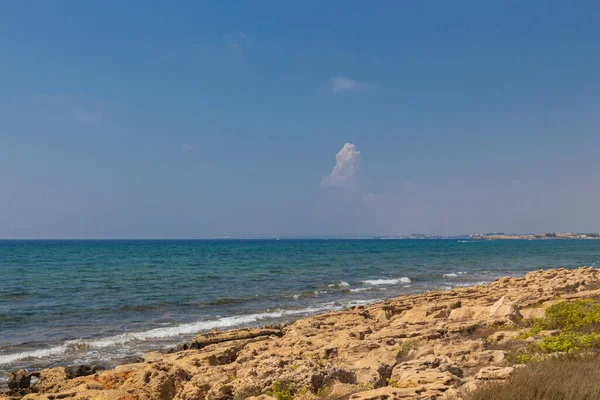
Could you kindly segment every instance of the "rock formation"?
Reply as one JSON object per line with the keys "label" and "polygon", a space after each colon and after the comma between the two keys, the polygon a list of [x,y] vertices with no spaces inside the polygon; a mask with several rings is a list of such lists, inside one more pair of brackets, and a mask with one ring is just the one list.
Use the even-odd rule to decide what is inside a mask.
{"label": "rock formation", "polygon": [[167,354],[148,352],[139,362],[100,372],[89,368],[53,368],[40,371],[38,381],[30,388],[24,371],[15,373],[14,390],[4,396],[27,400],[86,399],[124,400],[129,399],[152,400],[210,400],[294,398],[303,399],[321,398],[363,400],[392,399],[460,399],[462,394],[486,382],[504,380],[517,368],[502,345],[515,340],[519,330],[502,329],[523,319],[542,315],[546,307],[559,301],[600,296],[600,275],[597,269],[584,267],[575,270],[557,269],[532,272],[520,278],[501,278],[490,284],[444,291],[436,291],[404,296],[377,304],[305,318],[285,326],[202,333],[180,351]]}

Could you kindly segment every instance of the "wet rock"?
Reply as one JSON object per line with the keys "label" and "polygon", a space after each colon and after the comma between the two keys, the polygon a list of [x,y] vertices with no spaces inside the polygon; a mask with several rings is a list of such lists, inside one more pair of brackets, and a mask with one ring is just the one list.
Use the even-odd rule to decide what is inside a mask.
{"label": "wet rock", "polygon": [[176,347],[169,350],[168,353],[169,354],[175,353],[188,350],[191,347],[187,344],[185,343],[181,343],[183,344],[180,344]]}
{"label": "wet rock", "polygon": [[104,367],[93,365],[79,365],[75,366],[65,367],[65,373],[68,379],[84,376],[92,375],[99,371],[104,370]]}
{"label": "wet rock", "polygon": [[9,376],[9,380],[8,385],[9,389],[24,389],[29,388],[31,381],[31,375],[26,372],[26,371],[21,369],[15,372],[11,372]]}

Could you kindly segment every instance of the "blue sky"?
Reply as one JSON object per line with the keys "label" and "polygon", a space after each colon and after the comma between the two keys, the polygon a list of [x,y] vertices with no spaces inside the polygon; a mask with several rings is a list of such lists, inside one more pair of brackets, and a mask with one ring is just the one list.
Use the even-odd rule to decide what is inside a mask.
{"label": "blue sky", "polygon": [[386,1],[270,2],[21,1],[0,3],[0,238],[189,238],[219,236],[401,235],[410,233],[455,234],[488,231],[600,231],[598,200],[600,193],[600,2],[590,1],[415,2]]}

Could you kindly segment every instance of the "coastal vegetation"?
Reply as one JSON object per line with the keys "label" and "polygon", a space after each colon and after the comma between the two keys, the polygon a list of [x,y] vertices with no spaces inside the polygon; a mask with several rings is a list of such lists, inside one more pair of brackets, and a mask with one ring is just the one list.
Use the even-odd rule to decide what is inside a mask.
{"label": "coastal vegetation", "polygon": [[270,390],[266,393],[278,400],[293,400],[295,391],[292,385],[284,385],[279,381],[275,381]]}
{"label": "coastal vegetation", "polygon": [[527,364],[520,368],[505,382],[496,382],[485,385],[472,392],[466,394],[466,400],[482,400],[491,398],[501,400],[540,400],[544,399],[585,400],[600,399],[600,303],[596,298],[569,302],[559,302],[546,308],[544,317],[519,321],[512,329],[526,327],[511,344],[522,348],[512,352],[512,361],[516,364]]}

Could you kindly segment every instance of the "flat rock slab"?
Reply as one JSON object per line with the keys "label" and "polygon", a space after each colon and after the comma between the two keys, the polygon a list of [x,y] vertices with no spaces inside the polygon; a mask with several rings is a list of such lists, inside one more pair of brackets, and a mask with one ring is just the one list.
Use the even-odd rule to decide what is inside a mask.
{"label": "flat rock slab", "polygon": [[209,345],[231,341],[238,340],[250,339],[262,336],[270,336],[272,335],[280,337],[283,335],[282,329],[276,328],[249,328],[245,329],[238,329],[230,331],[214,331],[201,334],[193,338],[191,345],[191,349],[201,349]]}

